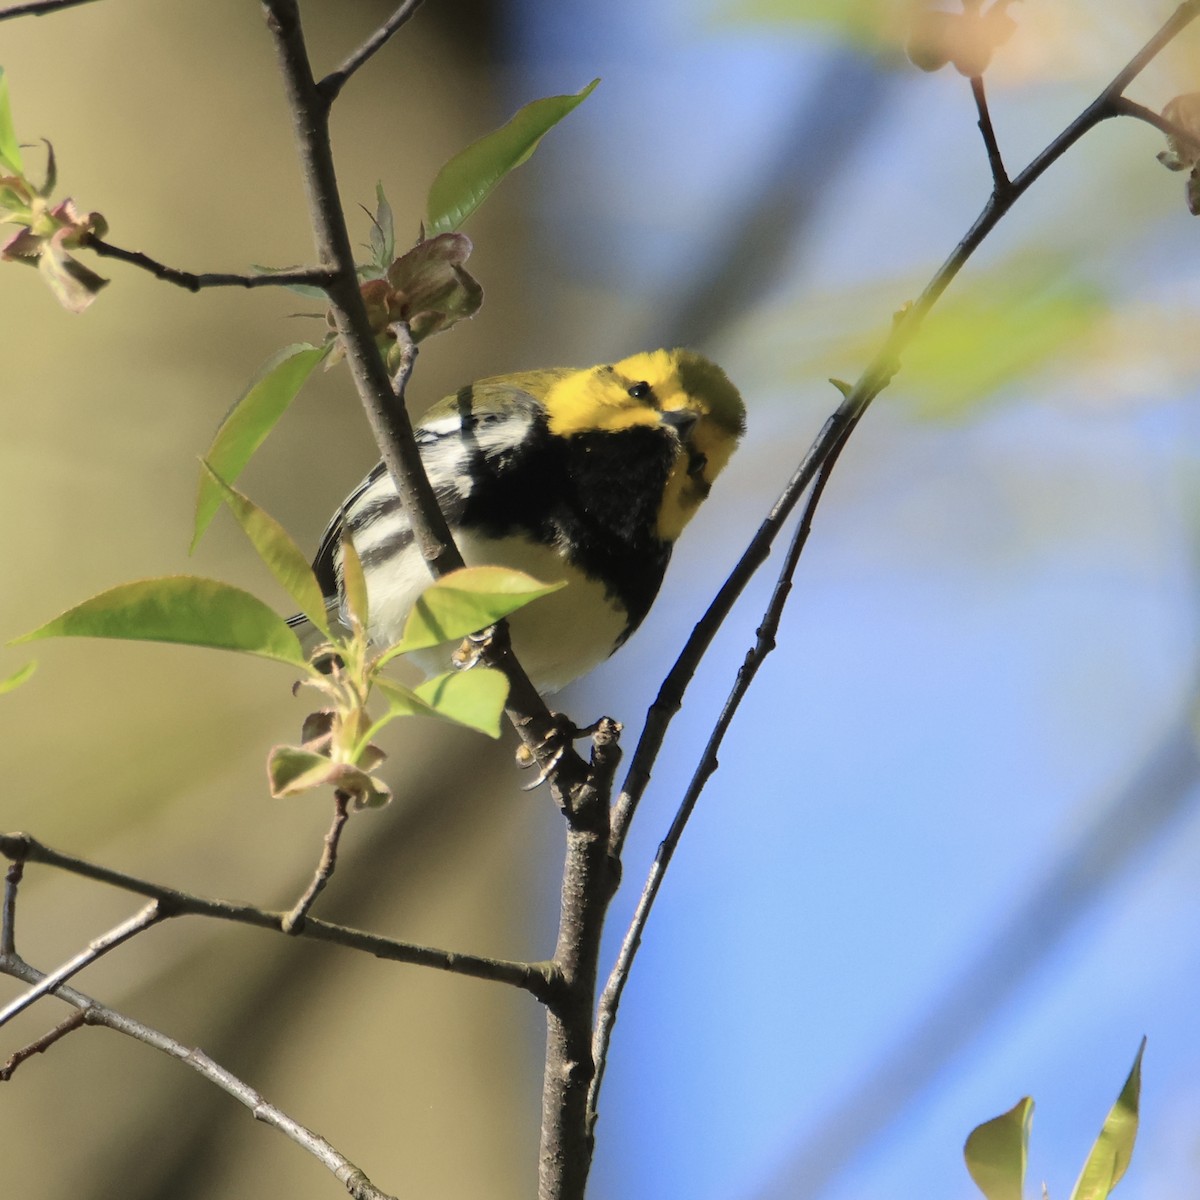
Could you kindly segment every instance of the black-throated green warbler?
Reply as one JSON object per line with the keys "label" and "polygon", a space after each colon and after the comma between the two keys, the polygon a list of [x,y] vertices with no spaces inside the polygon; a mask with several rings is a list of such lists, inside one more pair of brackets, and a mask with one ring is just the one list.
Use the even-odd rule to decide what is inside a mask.
{"label": "black-throated green warbler", "polygon": [[[445,398],[429,411],[415,430],[422,460],[465,563],[518,567],[546,583],[565,579],[569,586],[534,602],[509,618],[513,647],[535,686],[549,693],[582,675],[614,652],[641,623],[658,591],[674,544],[729,459],[744,429],[745,409],[739,393],[719,367],[693,351],[660,350],[585,369],[553,368],[482,379]],[[348,497],[326,530],[313,566],[334,615],[342,609],[341,544],[346,529],[361,560],[367,589],[370,640],[382,648],[398,640],[412,604],[431,579],[390,476],[381,462]],[[421,663],[431,670],[446,670],[449,651],[442,649]]]}

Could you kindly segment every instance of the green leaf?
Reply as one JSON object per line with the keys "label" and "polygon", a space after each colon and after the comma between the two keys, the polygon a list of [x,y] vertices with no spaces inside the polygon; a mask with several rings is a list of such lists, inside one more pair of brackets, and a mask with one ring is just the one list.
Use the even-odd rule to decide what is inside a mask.
{"label": "green leaf", "polygon": [[203,468],[218,488],[233,514],[249,538],[261,559],[303,613],[319,629],[328,636],[330,632],[325,601],[320,588],[307,559],[282,525],[243,494],[220,478],[205,461],[201,460]]}
{"label": "green leaf", "polygon": [[[389,703],[389,718],[408,716],[431,716],[449,720],[496,738],[500,733],[500,724],[508,694],[508,683],[502,672],[490,668],[474,667],[469,670],[449,672],[426,681],[413,690],[380,676],[374,684]],[[370,730],[373,735],[384,722],[379,722]]]}
{"label": "green leaf", "polygon": [[377,207],[373,217],[369,241],[373,264],[382,275],[395,259],[395,244],[394,221],[392,210],[384,192],[382,182],[377,182],[376,189]]}
{"label": "green leaf", "polygon": [[449,573],[433,583],[419,597],[407,621],[402,639],[381,657],[380,662],[386,662],[397,655],[457,640],[484,629],[534,600],[566,587],[565,582],[545,584],[518,570],[495,566],[465,567]]}
{"label": "green leaf", "polygon": [[896,51],[911,19],[911,5],[908,0],[728,0],[717,13],[718,20],[741,25],[791,26],[799,30],[814,25],[862,49],[884,53]]}
{"label": "green leaf", "polygon": [[1022,1200],[1030,1127],[1034,1105],[1032,1098],[1025,1097],[1006,1113],[976,1127],[967,1138],[963,1151],[967,1168],[974,1182],[989,1200]]}
{"label": "green leaf", "polygon": [[1138,1128],[1142,1059],[1146,1043],[1143,1037],[1131,1069],[1120,1094],[1108,1115],[1071,1194],[1071,1200],[1106,1200],[1125,1173],[1131,1159]]}
{"label": "green leaf", "polygon": [[291,797],[328,785],[350,795],[357,808],[383,806],[391,800],[393,794],[388,786],[359,767],[346,763],[339,763],[302,747],[275,746],[268,759],[268,777],[271,795],[276,798]]}
{"label": "green leaf", "polygon": [[364,631],[369,628],[369,598],[361,561],[348,530],[343,525],[341,545],[342,584],[348,612],[353,621]]}
{"label": "green leaf", "polygon": [[170,576],[122,584],[80,603],[36,630],[14,640],[14,644],[50,637],[92,637],[177,643],[238,651],[297,665],[306,663],[298,640],[284,619],[255,596],[223,582],[189,576]]}
{"label": "green leaf", "polygon": [[508,682],[503,673],[495,669],[477,666],[469,670],[453,671],[435,677],[421,684],[414,689],[417,696],[429,704],[439,716],[496,738],[500,737],[500,725],[508,695]]}
{"label": "green leaf", "polygon": [[[329,346],[316,347],[306,343],[287,346],[264,364],[254,381],[224,417],[204,458],[214,472],[223,480],[234,481],[291,403],[310,373],[329,351]],[[221,504],[222,494],[207,472],[202,472],[199,482],[192,549],[193,551]]]}
{"label": "green leaf", "polygon": [[1021,262],[991,272],[946,301],[931,314],[919,338],[905,354],[899,384],[906,393],[917,397],[921,415],[935,419],[954,416],[983,400],[1013,380],[1027,377],[1093,328],[1107,308],[1098,290],[1055,270],[1053,263],[1038,265]]}
{"label": "green leaf", "polygon": [[12,117],[7,80],[4,70],[0,67],[0,166],[15,175],[24,177],[23,161]]}
{"label": "green leaf", "polygon": [[6,678],[0,680],[0,695],[13,691],[28,681],[36,669],[36,659],[31,661]]}
{"label": "green leaf", "polygon": [[456,230],[482,203],[504,177],[530,157],[546,133],[587,98],[599,83],[598,78],[576,94],[547,97],[525,105],[503,126],[473,143],[449,160],[438,173],[430,189],[427,205],[426,233],[430,235]]}

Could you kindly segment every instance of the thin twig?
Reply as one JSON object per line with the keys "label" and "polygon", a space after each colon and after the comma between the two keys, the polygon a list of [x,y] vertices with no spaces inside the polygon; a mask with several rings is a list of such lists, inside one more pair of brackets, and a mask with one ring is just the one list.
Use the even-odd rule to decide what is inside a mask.
{"label": "thin twig", "polygon": [[816,476],[756,636],[755,646],[747,653],[666,836],[660,844],[614,966],[599,1001],[594,1038],[595,1075],[589,1097],[589,1118],[593,1126],[598,1118],[598,1098],[603,1079],[612,1034],[621,998],[661,883],[701,793],[718,766],[718,753],[728,728],[764,660],[775,648],[775,640],[799,560],[810,534],[814,514],[838,458],[856,424],[850,422],[829,451]]}
{"label": "thin twig", "polygon": [[1131,117],[1151,125],[1179,144],[1189,146],[1194,153],[1200,154],[1200,138],[1159,113],[1125,97],[1119,97],[1113,102],[1120,115]]}
{"label": "thin twig", "polygon": [[[338,192],[329,132],[329,107],[314,80],[296,0],[262,0],[284,81],[295,132],[318,257],[335,275],[326,290],[347,362],[389,475],[402,501],[417,544],[434,578],[464,565],[426,474],[403,397],[397,397],[377,346],[357,279],[349,236]],[[509,681],[508,718],[540,765],[551,767],[550,781],[561,807],[568,807],[570,795],[586,778],[586,766],[572,746],[552,746],[547,736],[554,726],[551,715],[501,634],[484,652],[485,662],[503,671]]]}
{"label": "thin twig", "polygon": [[14,1052],[0,1068],[0,1082],[6,1082],[10,1080],[18,1067],[24,1062],[36,1055],[42,1053],[63,1037],[86,1024],[85,1012],[77,1009],[73,1014],[59,1024],[24,1047]]}
{"label": "thin twig", "polygon": [[24,863],[21,859],[10,862],[6,872],[3,900],[0,904],[0,957],[14,954],[16,949],[15,940],[15,924],[17,892],[23,875]]}
{"label": "thin twig", "polygon": [[919,331],[931,308],[989,233],[1036,180],[1090,130],[1107,119],[1125,114],[1126,104],[1119,94],[1169,41],[1200,14],[1200,0],[1185,0],[1152,38],[1114,78],[1094,101],[1019,173],[1002,196],[992,195],[973,225],[916,300],[899,314],[884,344],[820,432],[773,507],[696,627],[669,673],[651,707],[624,782],[613,819],[612,852],[618,856],[672,720],[682,706],[684,694],[709,645],[747,584],[768,556],[774,540],[848,422],[855,422],[899,369],[901,355]]}
{"label": "thin twig", "polygon": [[[41,998],[52,991],[99,958],[162,920],[169,914],[166,906],[155,900],[126,921],[119,924],[103,935],[91,941],[85,949],[53,971],[43,975],[37,984],[0,1010],[0,1027]],[[7,963],[0,958],[0,971],[6,971]]]}
{"label": "thin twig", "polygon": [[978,115],[978,124],[983,140],[993,180],[994,191],[1003,194],[1011,186],[995,133],[991,118],[982,76],[974,76],[969,80]]}
{"label": "thin twig", "polygon": [[[525,990],[540,998],[546,994],[556,974],[552,964],[518,962],[466,954],[404,942],[309,917],[299,936],[369,953],[381,959],[442,970],[449,973],[506,984]],[[0,835],[0,853],[15,861],[37,862],[160,901],[172,916],[197,915],[281,932],[285,914],[238,903],[202,898],[63,854],[24,834]]]}
{"label": "thin twig", "polygon": [[[900,368],[900,355],[919,330],[924,318],[982,241],[1040,175],[1098,123],[1123,113],[1120,92],[1169,40],[1200,13],[1200,0],[1187,0],[1087,108],[1004,189],[996,188],[976,221],[915,302],[898,313],[885,343],[820,433],[777,504],[689,640],[652,706],[614,815],[611,852],[618,855],[671,719],[680,707],[684,689],[732,603],[766,555],[784,519],[815,477],[814,486],[761,627],[773,636],[773,623],[791,585],[791,576],[828,477],[847,440],[869,405]],[[598,1115],[597,1100],[617,1009],[663,876],[703,787],[716,768],[716,752],[729,722],[762,657],[759,647],[746,659],[666,838],[661,843],[599,1005],[595,1038],[597,1071],[588,1103],[593,1125]]]}
{"label": "thin twig", "polygon": [[27,2],[13,5],[0,9],[0,21],[23,16],[44,16],[65,9],[93,2],[93,0],[27,0]]}
{"label": "thin twig", "polygon": [[225,287],[257,288],[308,285],[324,289],[329,286],[333,278],[333,272],[322,268],[305,268],[249,274],[223,273],[192,273],[168,266],[139,251],[129,251],[114,245],[92,234],[88,234],[82,241],[83,245],[101,257],[114,259],[147,271],[157,279],[174,284],[194,293],[206,288]]}
{"label": "thin twig", "polygon": [[337,853],[341,835],[349,816],[349,795],[337,789],[335,793],[335,805],[333,821],[324,839],[323,852],[311,882],[293,908],[283,918],[281,925],[283,932],[296,935],[302,930],[308,913],[317,897],[324,888],[336,867]]}
{"label": "thin twig", "polygon": [[393,35],[414,15],[423,0],[405,0],[387,21],[382,25],[365,41],[338,67],[325,76],[317,85],[318,90],[324,98],[327,105],[332,104],[350,77],[390,40]]}
{"label": "thin twig", "polygon": [[[82,1011],[84,1023],[111,1029],[141,1042],[182,1062],[248,1108],[256,1119],[279,1131],[326,1166],[356,1200],[396,1200],[372,1183],[363,1171],[333,1147],[328,1141],[264,1100],[258,1092],[196,1048],[189,1048],[165,1034],[127,1016],[68,986],[62,986],[55,991],[58,998]],[[25,962],[18,960],[8,964],[8,973],[27,982],[37,984],[46,976]]]}

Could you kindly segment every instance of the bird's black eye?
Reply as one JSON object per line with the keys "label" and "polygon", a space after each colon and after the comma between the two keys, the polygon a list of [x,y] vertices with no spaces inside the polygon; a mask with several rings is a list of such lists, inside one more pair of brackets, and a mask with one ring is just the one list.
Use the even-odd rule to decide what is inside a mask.
{"label": "bird's black eye", "polygon": [[690,456],[687,470],[687,474],[694,478],[701,477],[708,464],[707,457],[702,453],[695,453]]}
{"label": "bird's black eye", "polygon": [[649,382],[641,381],[628,388],[628,394],[633,398],[639,400],[643,400],[651,396],[652,392]]}

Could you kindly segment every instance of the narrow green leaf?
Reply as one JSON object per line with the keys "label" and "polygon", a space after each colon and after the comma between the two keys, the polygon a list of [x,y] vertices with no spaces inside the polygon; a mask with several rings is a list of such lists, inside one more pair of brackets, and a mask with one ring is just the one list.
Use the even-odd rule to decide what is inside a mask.
{"label": "narrow green leaf", "polygon": [[751,26],[761,25],[791,27],[797,31],[814,26],[863,49],[876,52],[895,50],[911,18],[908,5],[894,0],[727,0],[715,13],[718,21]]}
{"label": "narrow green leaf", "polygon": [[426,233],[430,236],[455,230],[479,207],[504,176],[527,160],[547,132],[586,99],[600,82],[596,79],[577,94],[546,97],[525,105],[503,126],[473,143],[452,158],[441,168],[430,189],[427,205]]}
{"label": "narrow green leaf", "polygon": [[967,1168],[973,1180],[988,1200],[1022,1200],[1027,1159],[1028,1141],[1034,1101],[1026,1096],[1005,1113],[976,1127],[967,1138],[963,1151]]}
{"label": "narrow green leaf", "polygon": [[23,161],[12,117],[7,79],[4,69],[0,67],[0,166],[15,175],[24,177]]}
{"label": "narrow green leaf", "polygon": [[388,661],[397,655],[460,639],[485,628],[534,600],[566,587],[565,582],[545,584],[520,571],[496,566],[463,568],[445,575],[425,589],[409,616],[401,640],[381,657],[381,663]]}
{"label": "narrow green leaf", "polygon": [[361,561],[348,530],[343,526],[341,548],[342,586],[348,611],[351,617],[363,631],[369,628],[369,603],[367,587]]}
{"label": "narrow green leaf", "polygon": [[319,629],[328,636],[330,632],[324,598],[307,559],[282,525],[242,493],[228,484],[202,459],[202,466],[218,489],[264,563],[303,613]]}
{"label": "narrow green leaf", "polygon": [[[310,373],[329,351],[329,346],[316,347],[306,343],[290,345],[268,360],[245,393],[240,397],[223,419],[204,458],[220,479],[234,481],[291,403]],[[222,494],[207,472],[202,472],[198,488],[194,534],[191,547],[193,551],[221,504]]]}
{"label": "narrow green leaf", "polygon": [[177,643],[240,651],[300,666],[306,661],[298,640],[284,619],[255,596],[223,582],[189,576],[170,576],[122,584],[90,598],[37,629],[14,640],[19,643],[50,637],[80,636]]}
{"label": "narrow green leaf", "polygon": [[32,660],[12,674],[0,681],[0,695],[13,691],[28,681],[36,669],[36,660]]}
{"label": "narrow green leaf", "polygon": [[469,670],[448,672],[430,679],[414,689],[417,696],[429,704],[439,716],[495,738],[500,737],[500,725],[508,695],[508,681],[502,672],[489,668],[475,667]]}
{"label": "narrow green leaf", "polygon": [[377,181],[376,190],[377,207],[373,218],[369,242],[374,264],[382,275],[395,259],[395,237],[393,212],[384,192],[382,183]]}
{"label": "narrow green leaf", "polygon": [[1125,1173],[1131,1159],[1138,1128],[1142,1059],[1146,1043],[1143,1037],[1131,1069],[1118,1098],[1108,1115],[1071,1194],[1071,1200],[1106,1200]]}

